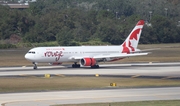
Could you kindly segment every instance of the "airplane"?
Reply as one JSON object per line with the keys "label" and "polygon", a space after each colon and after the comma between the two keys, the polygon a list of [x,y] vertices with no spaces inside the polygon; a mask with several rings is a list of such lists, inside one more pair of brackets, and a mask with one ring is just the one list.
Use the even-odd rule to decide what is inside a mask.
{"label": "airplane", "polygon": [[49,63],[52,65],[61,65],[62,62],[75,62],[72,65],[73,68],[78,68],[82,66],[89,66],[92,68],[99,68],[98,62],[107,62],[120,60],[129,57],[147,55],[148,53],[141,52],[141,50],[139,49],[137,49],[138,43],[141,35],[142,29],[144,25],[144,20],[139,20],[138,22],[129,35],[126,39],[121,45],[113,46],[66,46],[46,47],[36,47],[31,49],[25,54],[25,58],[30,61],[34,64],[33,69],[37,69],[37,63]]}

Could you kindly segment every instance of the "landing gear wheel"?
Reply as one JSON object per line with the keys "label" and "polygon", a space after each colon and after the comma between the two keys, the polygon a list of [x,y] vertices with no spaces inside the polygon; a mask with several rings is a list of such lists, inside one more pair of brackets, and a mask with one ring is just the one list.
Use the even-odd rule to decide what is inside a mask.
{"label": "landing gear wheel", "polygon": [[92,68],[99,68],[99,65],[94,65],[92,66],[90,67]]}
{"label": "landing gear wheel", "polygon": [[76,61],[73,65],[72,63],[72,68],[80,68],[80,64],[77,64]]}
{"label": "landing gear wheel", "polygon": [[37,69],[37,65],[34,65],[33,69]]}
{"label": "landing gear wheel", "polygon": [[78,67],[76,68],[80,68],[80,64],[75,65]]}
{"label": "landing gear wheel", "polygon": [[72,64],[72,68],[74,68],[74,64]]}
{"label": "landing gear wheel", "polygon": [[99,65],[96,65],[96,68],[99,68]]}
{"label": "landing gear wheel", "polygon": [[33,65],[33,69],[37,69],[37,66],[35,62],[33,62],[34,66]]}

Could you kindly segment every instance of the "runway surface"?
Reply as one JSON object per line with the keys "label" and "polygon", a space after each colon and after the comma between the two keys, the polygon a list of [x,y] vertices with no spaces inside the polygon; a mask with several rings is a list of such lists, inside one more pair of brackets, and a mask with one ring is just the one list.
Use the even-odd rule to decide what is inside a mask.
{"label": "runway surface", "polygon": [[[149,88],[127,89],[119,89],[97,90],[74,91],[62,91],[44,92],[22,93],[5,93],[0,94],[0,104],[4,104],[5,102],[5,106],[46,106],[57,104],[62,104],[85,103],[108,102],[136,101],[153,100],[173,100],[180,99],[180,87],[165,87],[163,88]],[[79,69],[75,68],[68,68],[60,66],[41,67],[40,66],[38,70],[33,70],[32,67],[1,67],[0,70],[0,77],[16,77],[20,76],[39,75],[49,74],[58,75],[92,75],[99,74],[99,76],[128,76],[137,77],[144,76],[157,77],[161,76],[163,78],[180,78],[180,63],[138,63],[136,64],[117,64],[101,65],[101,68],[97,69],[92,69],[88,67],[84,67]]]}
{"label": "runway surface", "polygon": [[78,68],[68,68],[61,66],[50,66],[38,67],[38,69],[37,70],[33,70],[32,67],[1,67],[0,70],[0,77],[22,76],[36,75],[37,76],[44,76],[44,74],[59,75],[83,75],[81,76],[85,75],[85,76],[89,75],[94,76],[95,74],[99,74],[101,76],[124,76],[130,76],[135,77],[133,76],[140,77],[156,77],[175,78],[180,79],[180,63],[140,63],[136,64],[114,64],[104,65],[100,65],[101,68],[97,69],[92,69],[88,67]]}
{"label": "runway surface", "polygon": [[5,105],[6,106],[46,106],[58,104],[68,104],[87,103],[92,103],[96,102],[97,103],[102,102],[100,103],[107,102],[114,102],[133,101],[138,101],[157,100],[175,100],[180,99],[180,93],[179,91],[180,87],[171,87],[169,88],[151,88],[127,89],[121,89],[101,90],[97,90],[77,91],[64,91],[44,92],[24,93],[4,94],[0,94],[0,103],[4,103]]}

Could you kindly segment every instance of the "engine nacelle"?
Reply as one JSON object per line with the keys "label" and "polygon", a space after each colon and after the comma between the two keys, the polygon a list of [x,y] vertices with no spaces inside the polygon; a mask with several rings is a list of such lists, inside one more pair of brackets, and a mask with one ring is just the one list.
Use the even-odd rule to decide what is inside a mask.
{"label": "engine nacelle", "polygon": [[53,63],[48,63],[51,65],[61,65],[63,63],[57,62]]}
{"label": "engine nacelle", "polygon": [[84,58],[80,60],[81,65],[86,66],[94,66],[96,64],[96,60],[93,58]]}

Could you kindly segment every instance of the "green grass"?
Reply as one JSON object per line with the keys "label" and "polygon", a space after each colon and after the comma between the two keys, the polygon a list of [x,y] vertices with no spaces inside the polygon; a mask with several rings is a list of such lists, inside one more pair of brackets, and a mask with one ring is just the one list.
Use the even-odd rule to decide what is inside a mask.
{"label": "green grass", "polygon": [[180,100],[169,100],[165,101],[148,101],[134,102],[125,102],[111,103],[98,103],[84,104],[75,104],[61,105],[52,105],[55,106],[179,106],[180,102]]}
{"label": "green grass", "polygon": [[27,53],[29,49],[29,48],[25,49],[1,49],[0,52],[0,66],[19,66],[28,65],[32,63],[28,61],[24,58],[25,53]]}
{"label": "green grass", "polygon": [[180,80],[160,79],[152,79],[132,78],[128,78],[100,77],[68,77],[64,76],[54,77],[48,78],[31,76],[27,76],[27,77],[5,78],[0,78],[0,93],[9,92],[19,92],[36,91],[40,91],[59,90],[73,90],[92,89],[97,89],[108,88],[110,87],[110,83],[115,83],[117,84],[116,88],[128,88],[147,87],[162,87],[167,86],[165,87],[172,86],[180,86]]}

